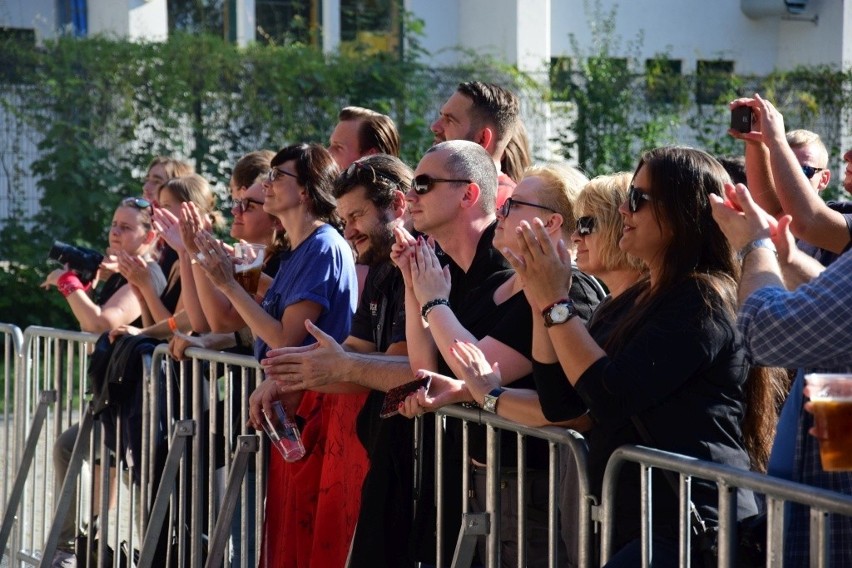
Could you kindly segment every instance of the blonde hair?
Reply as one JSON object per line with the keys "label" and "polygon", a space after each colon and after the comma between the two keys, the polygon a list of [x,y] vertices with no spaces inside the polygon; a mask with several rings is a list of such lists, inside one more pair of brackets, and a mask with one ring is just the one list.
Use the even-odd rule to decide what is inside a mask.
{"label": "blonde hair", "polygon": [[818,133],[803,129],[790,130],[786,135],[786,138],[789,146],[793,149],[800,148],[807,146],[814,146],[815,152],[819,157],[819,163],[813,165],[816,167],[826,167],[828,160],[828,152],[824,143]]}
{"label": "blonde hair", "polygon": [[201,212],[210,218],[214,230],[221,230],[225,224],[224,216],[216,208],[216,199],[206,179],[195,173],[171,179],[159,189],[168,189],[179,202],[193,202]]}
{"label": "blonde hair", "polygon": [[600,247],[599,256],[606,270],[626,269],[645,270],[644,264],[640,259],[626,254],[618,247],[623,228],[623,220],[618,210],[619,206],[626,201],[628,189],[633,176],[631,173],[623,172],[610,175],[597,176],[587,183],[580,193],[575,206],[579,216],[586,216],[595,218],[595,230],[599,235]]}
{"label": "blonde hair", "polygon": [[[550,164],[546,165],[533,165],[525,170],[522,179],[537,177],[541,179],[543,184],[540,196],[540,204],[551,209],[563,217],[562,231],[566,237],[570,236],[576,228],[576,200],[581,190],[588,181],[587,177],[577,169],[567,165],[559,164]],[[571,242],[567,238],[565,242]]]}

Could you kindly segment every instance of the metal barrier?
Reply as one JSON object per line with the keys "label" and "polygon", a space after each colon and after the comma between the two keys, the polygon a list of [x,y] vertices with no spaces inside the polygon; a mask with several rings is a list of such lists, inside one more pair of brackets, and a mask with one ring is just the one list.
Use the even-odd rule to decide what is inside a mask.
{"label": "metal barrier", "polygon": [[829,491],[728,466],[654,449],[637,446],[623,446],[615,451],[609,460],[604,474],[601,513],[601,565],[605,563],[612,554],[615,491],[620,470],[626,462],[640,463],[641,482],[642,532],[642,550],[643,566],[648,566],[652,552],[651,493],[650,472],[653,468],[679,473],[679,566],[690,566],[690,484],[692,477],[714,481],[718,487],[719,503],[718,559],[719,566],[734,566],[737,518],[736,489],[741,488],[764,494],[767,500],[767,566],[781,566],[783,561],[784,535],[784,502],[796,503],[810,507],[811,533],[810,566],[828,566],[829,528],[826,523],[829,512],[852,517],[852,496]]}
{"label": "metal barrier", "polygon": [[14,459],[19,453],[19,445],[20,441],[16,435],[14,419],[14,407],[15,386],[19,384],[18,377],[23,367],[21,357],[23,346],[23,335],[19,327],[9,324],[0,324],[0,333],[3,339],[3,351],[2,374],[0,378],[2,382],[2,400],[0,400],[0,449],[0,456],[3,456],[4,466],[0,468],[0,503],[7,503],[12,482],[11,473],[17,468],[18,464]]}
{"label": "metal barrier", "polygon": [[498,429],[517,436],[518,532],[517,536],[518,550],[517,566],[524,566],[526,555],[525,519],[526,503],[526,438],[533,437],[548,441],[548,555],[550,568],[559,565],[557,550],[559,537],[557,515],[558,501],[558,445],[566,449],[574,459],[579,490],[577,495],[579,544],[578,551],[578,565],[584,568],[592,565],[592,532],[591,507],[597,503],[591,495],[587,471],[587,450],[583,437],[575,431],[555,427],[535,428],[527,427],[491,414],[458,406],[448,406],[439,410],[435,425],[436,457],[436,503],[438,508],[437,547],[437,563],[441,567],[446,543],[442,542],[443,481],[445,420],[449,418],[463,420],[462,459],[464,464],[469,464],[468,428],[470,424],[485,424],[487,428],[486,481],[486,513],[470,514],[467,497],[471,484],[469,467],[462,467],[462,526],[453,559],[452,567],[470,566],[476,541],[481,535],[486,537],[488,556],[488,568],[500,566],[500,530],[499,513],[501,509],[499,489],[500,481],[500,443]]}

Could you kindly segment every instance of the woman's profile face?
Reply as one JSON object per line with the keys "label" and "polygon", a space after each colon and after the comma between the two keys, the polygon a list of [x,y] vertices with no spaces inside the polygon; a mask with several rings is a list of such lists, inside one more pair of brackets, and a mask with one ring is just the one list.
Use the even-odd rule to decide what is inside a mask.
{"label": "woman's profile face", "polygon": [[653,201],[655,197],[650,191],[650,179],[647,166],[643,165],[637,172],[632,182],[630,191],[634,193],[633,200],[629,197],[619,208],[624,224],[622,235],[619,244],[620,250],[639,258],[651,267],[659,265],[664,257],[667,248],[673,237],[671,229],[665,219],[658,218]]}
{"label": "woman's profile face", "polygon": [[498,221],[493,240],[493,246],[499,250],[508,248],[513,252],[517,251],[518,243],[516,233],[516,229],[523,220],[531,224],[536,217],[545,220],[553,213],[548,207],[541,204],[544,191],[544,183],[541,177],[535,176],[525,177],[516,187],[511,196],[497,212]]}
{"label": "woman's profile face", "polygon": [[163,164],[156,164],[149,169],[144,180],[143,189],[143,197],[150,202],[157,203],[158,191],[169,179]]}
{"label": "woman's profile face", "polygon": [[598,276],[607,270],[601,256],[601,250],[604,245],[601,235],[602,226],[599,218],[593,215],[582,215],[578,220],[577,229],[572,233],[571,238],[576,250],[576,263],[579,269],[588,274]]}
{"label": "woman's profile face", "polygon": [[149,234],[150,230],[142,224],[140,220],[142,216],[141,212],[138,208],[131,206],[119,206],[114,213],[109,233],[109,243],[112,251],[123,251],[133,255],[143,254],[150,243]]}
{"label": "woman's profile face", "polygon": [[235,204],[232,210],[234,217],[230,233],[232,237],[254,243],[264,243],[270,239],[275,227],[275,222],[268,212],[264,212],[265,196],[263,186],[259,181],[242,191],[239,198],[235,198]]}
{"label": "woman's profile face", "polygon": [[168,187],[163,187],[159,193],[159,206],[169,211],[178,218],[180,218],[181,203],[174,195]]}

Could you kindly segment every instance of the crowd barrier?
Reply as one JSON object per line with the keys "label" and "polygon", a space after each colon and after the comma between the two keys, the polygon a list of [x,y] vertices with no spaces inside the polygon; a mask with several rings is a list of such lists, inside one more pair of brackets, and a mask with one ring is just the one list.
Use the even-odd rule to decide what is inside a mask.
{"label": "crowd barrier", "polygon": [[[85,540],[86,556],[99,558],[98,565],[107,567],[108,549],[113,551],[111,566],[189,566],[256,565],[260,548],[266,466],[258,435],[246,427],[248,397],[261,372],[253,357],[190,348],[183,363],[172,360],[165,345],[160,345],[145,359],[141,463],[128,463],[119,443],[112,458],[103,437],[94,434],[102,425],[88,414],[88,367],[90,349],[97,338],[90,334],[30,326],[23,335],[16,327],[0,324],[4,336],[3,447],[7,465],[2,472],[4,508],[0,539],[9,566],[47,566],[57,543],[59,527],[71,505],[76,505],[75,522],[77,529],[100,537]],[[731,566],[735,523],[732,490],[741,486],[767,495],[769,566],[780,565],[784,502],[797,502],[812,508],[812,566],[825,566],[829,538],[826,513],[852,515],[852,497],[642,447],[624,447],[616,451],[608,465],[601,503],[592,495],[586,473],[586,450],[582,435],[560,428],[529,428],[475,409],[452,406],[440,410],[435,421],[435,450],[438,566],[445,550],[453,550],[452,567],[470,566],[477,539],[485,538],[489,568],[501,565],[499,540],[500,528],[500,436],[514,436],[517,442],[518,566],[526,553],[525,526],[525,457],[528,438],[545,439],[548,449],[548,555],[550,567],[565,565],[558,552],[560,503],[573,500],[576,505],[579,567],[589,567],[610,558],[615,480],[627,460],[642,464],[643,531],[643,552],[646,563],[651,554],[650,469],[655,468],[677,473],[681,490],[681,565],[689,565],[689,485],[692,476],[716,481],[720,488],[719,566]],[[486,425],[486,513],[472,513],[464,497],[462,526],[457,542],[444,542],[441,531],[445,439],[448,421],[461,421],[463,463],[469,463],[468,430],[473,423]],[[58,436],[77,421],[82,425],[63,488],[55,488],[51,451]],[[577,495],[559,495],[560,452],[569,455],[576,477]],[[469,466],[460,471],[465,497],[472,483]],[[79,443],[89,429],[87,451]],[[600,558],[596,557],[596,533],[600,536]],[[421,420],[415,438],[423,440]],[[99,468],[83,464],[110,464]]]}

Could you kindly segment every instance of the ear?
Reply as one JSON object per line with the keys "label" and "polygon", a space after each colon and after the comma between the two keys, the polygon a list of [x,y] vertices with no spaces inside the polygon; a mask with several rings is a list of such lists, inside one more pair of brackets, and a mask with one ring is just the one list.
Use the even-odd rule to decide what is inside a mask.
{"label": "ear", "polygon": [[553,234],[561,231],[564,223],[564,217],[559,213],[554,213],[549,214],[547,219],[542,219],[544,223],[544,226],[548,234]]}
{"label": "ear", "polygon": [[471,207],[478,203],[479,198],[481,194],[481,190],[478,184],[472,182],[467,185],[464,191],[462,198],[462,207],[467,208]]}
{"label": "ear", "polygon": [[405,195],[402,191],[398,190],[393,190],[393,199],[391,205],[392,211],[393,209],[394,218],[401,218],[404,214],[407,208],[407,203]]}
{"label": "ear", "polygon": [[376,148],[372,148],[367,151],[362,153],[361,157],[363,158],[363,157],[375,155],[380,153],[378,149]]}
{"label": "ear", "polygon": [[480,132],[475,141],[488,151],[489,155],[494,148],[491,147],[494,141],[495,137],[494,130],[490,127],[484,127]]}
{"label": "ear", "polygon": [[153,243],[157,238],[158,236],[157,232],[152,229],[147,231],[144,241],[143,241],[145,245],[149,245]]}
{"label": "ear", "polygon": [[821,191],[826,188],[829,184],[831,177],[831,170],[827,168],[819,172],[820,176],[820,180],[818,186],[818,191]]}

